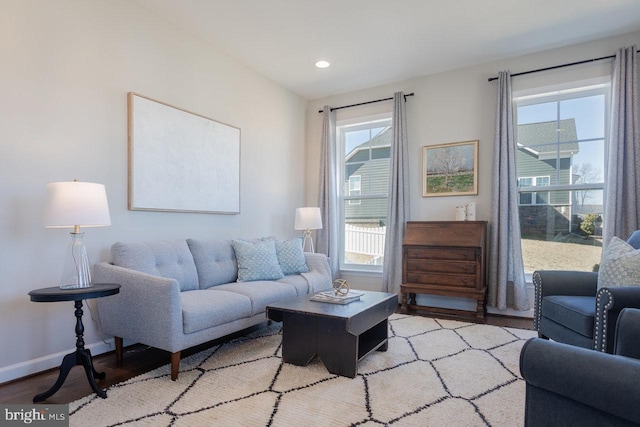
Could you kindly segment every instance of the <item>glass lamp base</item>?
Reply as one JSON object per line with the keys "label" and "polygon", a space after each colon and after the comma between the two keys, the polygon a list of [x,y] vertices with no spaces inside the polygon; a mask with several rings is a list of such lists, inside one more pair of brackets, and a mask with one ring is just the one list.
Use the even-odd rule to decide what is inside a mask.
{"label": "glass lamp base", "polygon": [[86,248],[82,239],[85,233],[79,233],[71,232],[71,242],[69,246],[63,272],[62,280],[60,285],[60,289],[72,289],[92,287],[90,269],[90,263],[87,255]]}

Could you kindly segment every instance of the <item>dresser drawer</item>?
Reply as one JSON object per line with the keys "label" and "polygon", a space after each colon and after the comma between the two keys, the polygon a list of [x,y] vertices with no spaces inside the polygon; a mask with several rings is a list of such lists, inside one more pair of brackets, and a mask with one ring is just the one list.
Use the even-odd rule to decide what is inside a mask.
{"label": "dresser drawer", "polygon": [[426,273],[430,272],[435,273],[453,273],[474,275],[476,274],[478,265],[474,262],[458,261],[449,261],[425,259],[418,259],[408,258],[406,261],[406,267],[408,272]]}
{"label": "dresser drawer", "polygon": [[479,250],[475,248],[440,248],[434,247],[430,248],[420,247],[406,247],[406,258],[432,259],[435,260],[460,261],[475,261],[479,259]]}
{"label": "dresser drawer", "polygon": [[407,272],[407,283],[418,287],[420,284],[429,285],[443,285],[455,287],[476,288],[477,286],[477,281],[476,276],[457,274],[434,274],[415,272]]}

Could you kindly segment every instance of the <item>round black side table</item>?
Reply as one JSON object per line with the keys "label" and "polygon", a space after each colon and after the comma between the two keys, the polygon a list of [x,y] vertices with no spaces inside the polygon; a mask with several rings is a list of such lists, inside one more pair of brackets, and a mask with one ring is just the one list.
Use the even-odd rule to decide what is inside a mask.
{"label": "round black side table", "polygon": [[95,381],[96,378],[101,379],[105,378],[105,374],[97,372],[93,366],[90,350],[84,348],[85,343],[83,338],[84,330],[82,319],[83,312],[82,307],[82,300],[105,297],[119,293],[120,284],[96,284],[92,287],[73,289],[61,289],[57,287],[42,288],[28,292],[32,302],[47,302],[74,301],[76,322],[75,332],[76,336],[76,351],[64,356],[60,369],[59,377],[53,386],[45,392],[37,395],[32,399],[34,403],[43,401],[57,392],[64,382],[73,366],[80,365],[84,367],[89,383],[97,395],[103,398],[107,397],[106,392],[98,387]]}

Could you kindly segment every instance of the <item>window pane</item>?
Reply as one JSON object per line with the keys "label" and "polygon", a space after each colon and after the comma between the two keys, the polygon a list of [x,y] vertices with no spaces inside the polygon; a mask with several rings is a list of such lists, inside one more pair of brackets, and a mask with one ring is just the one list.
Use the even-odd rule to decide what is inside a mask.
{"label": "window pane", "polygon": [[[526,272],[532,272],[536,270],[569,270],[592,271],[595,265],[599,263],[602,253],[602,204],[574,203],[565,205],[519,206],[522,241],[523,258]],[[602,200],[602,190],[589,190],[590,200]],[[551,192],[550,199],[567,199],[567,192]],[[579,198],[578,192],[573,192],[574,199]]]}
{"label": "window pane", "polygon": [[557,118],[557,102],[547,102],[532,105],[518,106],[517,113],[518,117],[517,117],[519,125],[549,121],[555,121]]}
{"label": "window pane", "polygon": [[573,178],[575,184],[600,183],[604,183],[604,140],[598,140],[579,143],[579,150],[573,157]]}
{"label": "window pane", "polygon": [[340,267],[374,271],[381,271],[382,267],[387,207],[387,196],[389,184],[390,148],[392,135],[391,118],[381,120],[338,126],[338,140],[342,146],[339,150],[345,155],[339,159],[339,170],[343,172],[340,198],[342,202],[341,252]]}
{"label": "window pane", "polygon": [[523,204],[527,205],[532,204],[532,193],[521,193],[520,196],[520,204]]}
{"label": "window pane", "polygon": [[[519,187],[519,215],[525,271],[530,273],[542,269],[577,270],[591,271],[600,260],[603,207],[604,162],[606,102],[606,87],[584,89],[568,94],[546,95],[542,103],[530,105],[535,99],[525,99],[517,107],[518,120],[516,170]],[[555,185],[580,185],[572,190],[554,191],[539,191],[542,187]],[[592,183],[594,188],[582,188]]]}
{"label": "window pane", "polygon": [[585,139],[604,138],[605,95],[598,95],[582,97],[566,100],[560,102],[560,118],[573,121],[573,125],[576,132],[576,139]]}
{"label": "window pane", "polygon": [[[386,225],[387,197],[378,199],[367,199],[349,200],[345,207],[344,250],[344,263],[362,265],[381,266],[384,258],[384,244]],[[349,203],[356,201],[361,204],[357,205]]]}
{"label": "window pane", "polygon": [[345,156],[347,156],[358,146],[370,140],[370,132],[368,128],[364,130],[346,130],[344,135],[345,139]]}

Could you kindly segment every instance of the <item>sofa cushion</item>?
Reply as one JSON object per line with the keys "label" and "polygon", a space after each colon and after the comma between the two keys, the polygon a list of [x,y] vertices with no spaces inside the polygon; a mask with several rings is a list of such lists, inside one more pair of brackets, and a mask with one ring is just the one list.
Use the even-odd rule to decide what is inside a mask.
{"label": "sofa cushion", "polygon": [[242,294],[222,291],[214,288],[213,289],[189,291],[181,293],[181,297],[184,333],[187,334],[213,327],[243,318],[251,316],[252,303],[250,299]]}
{"label": "sofa cushion", "polygon": [[230,241],[226,240],[211,240],[187,239],[187,242],[193,256],[195,264],[197,269],[200,289],[206,289],[213,286],[226,283],[235,282],[237,278],[237,264],[234,250]]}
{"label": "sofa cushion", "polygon": [[574,331],[586,337],[593,337],[595,310],[595,297],[589,296],[579,296],[553,295],[542,298],[542,312],[545,317]]}
{"label": "sofa cushion", "polygon": [[271,304],[278,301],[297,297],[298,295],[294,286],[286,283],[270,281],[255,281],[253,282],[239,282],[220,285],[211,289],[233,292],[247,297],[251,300],[252,308],[252,314],[256,314],[264,312],[267,305]]}
{"label": "sofa cushion", "polygon": [[294,287],[298,296],[305,295],[310,293],[310,287],[308,282],[306,278],[301,275],[289,275],[277,281],[279,282],[288,284]]}
{"label": "sofa cushion", "polygon": [[305,273],[309,271],[305,258],[302,245],[302,238],[288,240],[275,242],[277,258],[284,275],[291,275]]}
{"label": "sofa cushion", "polygon": [[112,261],[114,265],[162,277],[175,279],[180,285],[181,291],[198,289],[198,275],[193,257],[185,240],[176,240],[172,241],[144,242],[135,242],[129,243],[117,242],[111,246]]}
{"label": "sofa cushion", "polygon": [[640,249],[635,249],[628,243],[614,236],[606,247],[602,256],[598,274],[598,289],[603,287],[622,286],[640,285]]}
{"label": "sofa cushion", "polygon": [[277,280],[284,276],[281,268],[278,262],[274,240],[259,240],[254,242],[250,242],[242,240],[233,240],[232,243],[236,256],[238,268],[238,281]]}

